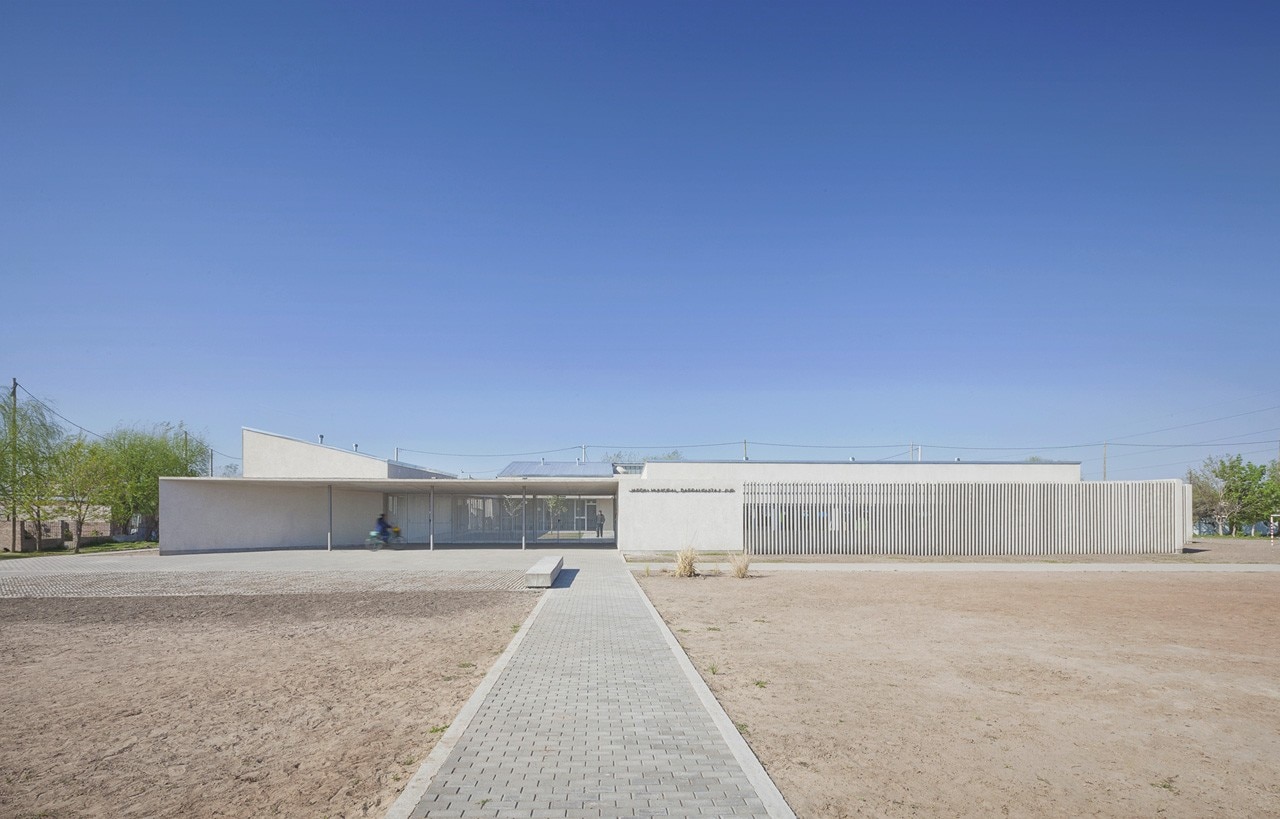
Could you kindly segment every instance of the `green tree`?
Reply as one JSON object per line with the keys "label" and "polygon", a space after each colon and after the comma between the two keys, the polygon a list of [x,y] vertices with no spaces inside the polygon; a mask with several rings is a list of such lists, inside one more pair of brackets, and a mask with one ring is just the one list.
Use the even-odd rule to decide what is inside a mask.
{"label": "green tree", "polygon": [[73,552],[78,553],[83,536],[84,522],[91,509],[107,503],[112,474],[110,455],[105,444],[89,441],[82,435],[64,438],[55,449],[52,463],[51,478],[56,490],[56,508],[59,514],[69,517],[73,523]]}
{"label": "green tree", "polygon": [[609,463],[642,463],[652,461],[683,461],[685,456],[677,449],[666,453],[646,455],[633,450],[621,450],[603,455],[600,460]]}
{"label": "green tree", "polygon": [[1265,519],[1269,522],[1271,515],[1280,515],[1280,458],[1269,464],[1267,468],[1267,476],[1261,491],[1261,503],[1263,507]]}
{"label": "green tree", "polygon": [[159,509],[159,477],[192,477],[204,474],[207,445],[201,437],[193,434],[182,425],[175,426],[164,424],[148,429],[120,428],[111,433],[105,441],[109,467],[109,478],[104,497],[111,509],[113,522],[126,525],[135,515],[142,519],[142,531],[149,532],[157,528]]}
{"label": "green tree", "polygon": [[[2,423],[3,432],[4,466],[0,476],[11,513],[16,519],[24,518],[34,523],[37,552],[43,548],[43,526],[56,496],[52,480],[53,457],[64,433],[45,406],[38,401],[26,400],[16,404],[4,403]],[[15,550],[21,547],[21,539],[12,544]]]}
{"label": "green tree", "polygon": [[1192,488],[1193,517],[1199,521],[1212,519],[1217,527],[1219,536],[1223,534],[1228,518],[1224,513],[1222,482],[1214,473],[1215,460],[1210,458],[1198,469],[1188,470],[1186,480]]}
{"label": "green tree", "polygon": [[567,506],[567,499],[563,496],[555,495],[557,496],[549,496],[544,499],[545,507],[550,518],[549,522],[556,532],[556,537],[559,538],[560,519],[561,515]]}
{"label": "green tree", "polygon": [[[1229,527],[1230,533],[1235,534],[1241,527],[1248,526],[1252,535],[1254,525],[1266,519],[1270,512],[1272,490],[1268,486],[1268,466],[1244,461],[1240,454],[1227,457],[1206,459],[1199,471],[1187,475],[1193,486],[1193,507],[1199,512],[1207,508],[1208,498],[1214,498],[1212,516],[1217,523],[1220,535]],[[1196,498],[1201,492],[1207,497],[1203,501]]]}

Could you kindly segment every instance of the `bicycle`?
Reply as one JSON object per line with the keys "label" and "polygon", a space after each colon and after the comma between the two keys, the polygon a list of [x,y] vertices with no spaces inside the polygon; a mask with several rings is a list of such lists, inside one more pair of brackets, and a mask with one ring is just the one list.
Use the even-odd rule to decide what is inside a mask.
{"label": "bicycle", "polygon": [[397,545],[406,543],[399,527],[391,527],[386,536],[381,536],[377,530],[370,531],[364,542],[365,547],[371,551],[377,551],[384,545]]}

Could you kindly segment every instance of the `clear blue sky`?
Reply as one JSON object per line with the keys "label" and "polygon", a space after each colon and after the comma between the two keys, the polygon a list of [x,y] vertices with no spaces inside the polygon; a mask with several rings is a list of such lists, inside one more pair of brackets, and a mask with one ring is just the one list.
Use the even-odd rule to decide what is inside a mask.
{"label": "clear blue sky", "polygon": [[[1113,440],[1183,444],[1227,438],[1203,449],[1111,449],[1110,478],[1177,475],[1209,453],[1243,451],[1256,461],[1274,459],[1280,435],[1280,10],[1279,3],[317,3],[79,3],[0,0],[0,373],[11,376],[73,420],[98,432],[122,423],[183,420],[234,456],[245,425],[390,456],[394,447],[471,455],[590,445],[593,460],[607,449],[681,446],[689,457],[735,457],[742,447],[691,449],[689,444],[740,441],[901,447],[797,450],[751,444],[757,458],[884,458],[923,442],[925,459],[1056,457],[1084,460],[1087,478],[1100,475],[1099,448],[1049,451],[1047,446]],[[403,459],[483,475],[511,459],[413,454]],[[942,450],[939,446],[1036,447],[1023,451]]]}

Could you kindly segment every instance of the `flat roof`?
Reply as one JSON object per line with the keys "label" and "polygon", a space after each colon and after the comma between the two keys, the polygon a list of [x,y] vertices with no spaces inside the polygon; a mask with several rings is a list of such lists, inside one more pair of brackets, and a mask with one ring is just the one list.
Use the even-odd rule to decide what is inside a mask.
{"label": "flat roof", "polygon": [[909,464],[922,465],[983,465],[1028,466],[1081,465],[1082,461],[1052,460],[1022,461],[999,461],[963,459],[914,461],[908,460],[772,460],[751,458],[746,460],[740,459],[689,459],[678,461],[646,461],[643,465],[656,464],[742,464],[798,465],[905,465]]}
{"label": "flat roof", "polygon": [[532,495],[615,495],[618,485],[617,478],[524,478],[480,479],[452,478],[345,478],[205,477],[164,477],[161,481],[219,483],[238,486],[247,486],[315,488],[335,487],[349,490],[387,493],[425,493],[433,490],[445,494],[474,495],[495,494],[518,495],[525,493]]}

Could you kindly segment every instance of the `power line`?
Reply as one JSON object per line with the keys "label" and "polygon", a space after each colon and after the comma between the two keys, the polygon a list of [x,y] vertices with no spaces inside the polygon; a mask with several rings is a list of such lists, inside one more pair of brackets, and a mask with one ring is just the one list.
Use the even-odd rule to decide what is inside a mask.
{"label": "power line", "polygon": [[[1267,439],[1247,441],[1231,441],[1227,438],[1208,441],[1178,444],[1114,444],[1118,446],[1153,447],[1159,449],[1166,448],[1170,449],[1174,448],[1197,447],[1212,446],[1219,443],[1225,443],[1233,446],[1269,443],[1276,443],[1276,439]],[[1142,454],[1151,454],[1147,453],[1126,453],[1113,457],[1118,457]]]}
{"label": "power line", "polygon": [[454,453],[427,451],[400,447],[400,451],[404,452],[444,457],[467,457],[478,458],[501,457],[518,457],[549,454],[580,449],[580,445],[539,451],[512,453],[479,454],[471,453]]}
{"label": "power line", "polygon": [[[1271,431],[1278,428],[1254,431],[1200,442],[1182,443],[1124,443],[1128,439],[1239,418],[1280,409],[1280,404],[1260,409],[1147,431],[1091,443],[1061,444],[1045,446],[969,446],[923,443],[923,447],[947,451],[990,452],[1046,452],[1097,448],[1107,444],[1117,447],[1135,447],[1149,451],[1120,453],[1111,457],[1122,458],[1165,449],[1192,448],[1224,443],[1234,446],[1273,443],[1268,440],[1231,441],[1230,439]],[[456,453],[400,448],[402,452],[441,457],[472,458],[503,458],[537,456],[580,450],[583,444],[543,450],[505,453]],[[899,448],[902,444],[818,444],[751,441],[746,444],[762,447],[832,450],[870,450]],[[724,442],[658,446],[654,445],[631,446],[590,444],[585,446],[594,449],[617,450],[685,450],[737,446],[742,440]],[[19,383],[18,387],[29,397],[62,421],[79,430],[102,440],[107,438],[69,419]],[[231,455],[209,447],[210,451],[229,460],[243,461],[243,457]],[[911,453],[911,449],[878,459],[884,461]],[[1158,468],[1163,465],[1133,468]],[[1098,458],[1085,458],[1087,463]]]}
{"label": "power line", "polygon": [[[446,457],[490,458],[495,457],[522,457],[551,454],[579,450],[585,445],[575,445],[551,449],[534,451],[503,453],[462,453],[419,450],[405,447],[399,447],[400,452]],[[741,440],[727,442],[678,445],[651,445],[637,446],[586,444],[587,449],[621,450],[690,449],[735,446],[740,444]]]}
{"label": "power line", "polygon": [[1130,438],[1141,437],[1159,432],[1171,431],[1220,421],[1233,419],[1275,410],[1280,410],[1280,405],[1278,405],[1256,410],[1186,424],[1178,425],[1136,434],[1109,439],[1107,443],[1124,440]]}
{"label": "power line", "polygon": [[84,432],[94,436],[101,440],[106,440],[105,436],[88,429],[72,421],[64,416],[47,403],[33,394],[20,383],[15,382],[20,389],[29,397],[58,418]]}
{"label": "power line", "polygon": [[[1133,471],[1144,469],[1156,469],[1169,466],[1181,466],[1189,463],[1185,460],[1153,465],[1130,466],[1110,471],[1117,472]],[[1243,456],[1255,454],[1275,452],[1275,450],[1268,448],[1236,453]],[[1270,444],[1275,442],[1266,442]]]}
{"label": "power line", "polygon": [[1092,448],[1102,446],[1102,441],[1093,443],[1047,446],[1032,446],[1010,447],[1005,446],[985,447],[945,445],[923,443],[918,446],[934,449],[965,451],[1050,451],[1064,449],[1073,449]]}
{"label": "power line", "polygon": [[891,460],[902,455],[910,455],[913,450],[906,450],[876,460],[875,462],[883,462]]}
{"label": "power line", "polygon": [[[57,417],[66,423],[78,429],[103,441],[108,439],[104,436],[85,427],[73,421],[60,413],[46,402],[32,393],[20,383],[16,385],[29,397]],[[212,452],[230,460],[243,460],[242,456],[234,456],[217,450],[210,447],[206,447]]]}
{"label": "power line", "polygon": [[[748,441],[749,444],[756,446],[765,446],[787,448],[832,449],[848,450],[853,449],[894,449],[902,447],[902,443],[877,445],[855,444],[826,445],[808,444],[777,443],[753,441]],[[724,445],[733,445],[741,442],[735,441]]]}
{"label": "power line", "polygon": [[1264,396],[1275,396],[1275,389],[1267,389],[1249,395],[1203,404],[1196,407],[1164,414],[1150,419],[1152,421],[1158,421],[1168,418],[1172,418],[1178,415],[1186,415],[1230,404],[1237,404],[1244,401],[1249,401]]}
{"label": "power line", "polygon": [[1124,458],[1139,455],[1148,455],[1162,450],[1181,448],[1212,447],[1221,445],[1230,446],[1237,446],[1272,443],[1277,443],[1272,439],[1237,441],[1231,439],[1249,435],[1253,435],[1280,430],[1280,427],[1277,427],[1197,442],[1174,444],[1140,443],[1118,443],[1114,446],[1146,448],[1147,451],[1130,452],[1122,453],[1112,456],[1112,458]]}
{"label": "power line", "polygon": [[675,450],[737,446],[741,444],[742,440],[735,440],[735,441],[716,443],[656,446],[639,446],[603,445],[587,444],[588,448],[592,448],[620,450],[644,450],[648,449]]}

